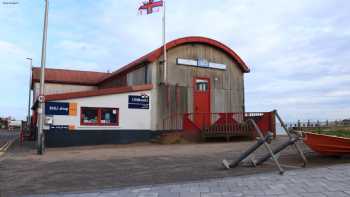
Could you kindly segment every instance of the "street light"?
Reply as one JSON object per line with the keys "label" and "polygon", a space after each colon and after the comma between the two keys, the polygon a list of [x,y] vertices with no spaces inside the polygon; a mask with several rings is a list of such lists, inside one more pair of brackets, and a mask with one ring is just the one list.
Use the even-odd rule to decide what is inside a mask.
{"label": "street light", "polygon": [[27,128],[31,127],[30,126],[31,120],[30,112],[31,106],[31,90],[32,74],[32,66],[33,68],[32,62],[32,58],[27,58],[25,59],[29,60],[30,64],[29,69],[30,67],[29,78],[29,86],[28,95],[29,93],[28,98],[28,107],[27,122]]}
{"label": "street light", "polygon": [[49,0],[45,0],[45,13],[44,18],[43,37],[42,46],[41,65],[40,86],[40,91],[38,99],[39,101],[38,115],[39,123],[38,127],[37,146],[37,153],[41,155],[44,153],[44,149],[45,147],[43,130],[44,125],[45,111],[45,104],[44,91],[45,75],[46,55],[47,34],[48,18],[48,14]]}

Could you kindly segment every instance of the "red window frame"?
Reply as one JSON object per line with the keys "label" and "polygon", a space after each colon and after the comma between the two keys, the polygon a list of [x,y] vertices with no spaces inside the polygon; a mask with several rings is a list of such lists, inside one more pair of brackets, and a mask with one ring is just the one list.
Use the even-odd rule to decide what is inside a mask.
{"label": "red window frame", "polygon": [[[80,124],[86,126],[119,126],[119,108],[115,108],[99,107],[81,107],[80,110]],[[103,110],[116,110],[116,123],[101,123],[102,113]],[[85,109],[93,109],[97,111],[97,122],[95,123],[85,123],[83,120],[83,113]]]}

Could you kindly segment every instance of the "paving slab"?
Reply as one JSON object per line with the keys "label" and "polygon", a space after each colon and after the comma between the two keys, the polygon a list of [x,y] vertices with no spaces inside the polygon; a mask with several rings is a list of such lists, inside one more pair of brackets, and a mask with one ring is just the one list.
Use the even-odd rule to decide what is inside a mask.
{"label": "paving slab", "polygon": [[[343,164],[341,165],[311,169],[313,168],[308,168],[299,170],[295,170],[287,172],[282,176],[275,173],[266,173],[254,175],[213,179],[192,182],[173,184],[153,185],[149,185],[141,187],[132,187],[108,191],[82,192],[80,193],[52,194],[33,196],[22,196],[25,197],[48,197],[52,196],[63,197],[75,197],[79,196],[90,197],[136,197],[208,197],[247,197],[251,196],[256,197],[262,196],[291,197],[350,197],[350,192],[349,188],[350,184],[347,180],[338,177],[350,177],[350,164]],[[336,179],[327,179],[327,174],[338,178]],[[318,173],[324,174],[316,179],[315,176]],[[293,182],[287,181],[291,179],[295,180]],[[233,191],[227,191],[229,187]]]}

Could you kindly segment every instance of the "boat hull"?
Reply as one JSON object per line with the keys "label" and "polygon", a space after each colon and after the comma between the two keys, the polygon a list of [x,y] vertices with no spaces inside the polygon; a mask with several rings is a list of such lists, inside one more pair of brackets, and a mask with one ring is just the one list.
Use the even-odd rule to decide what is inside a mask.
{"label": "boat hull", "polygon": [[308,132],[304,132],[304,143],[308,146],[314,151],[319,153],[323,155],[335,156],[350,155],[350,138],[339,137],[326,135],[319,134]]}

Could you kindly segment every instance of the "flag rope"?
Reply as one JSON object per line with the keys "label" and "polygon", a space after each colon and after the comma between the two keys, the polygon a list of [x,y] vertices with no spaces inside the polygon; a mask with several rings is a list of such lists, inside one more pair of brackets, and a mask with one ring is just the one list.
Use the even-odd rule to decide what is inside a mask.
{"label": "flag rope", "polygon": [[163,38],[163,49],[164,61],[163,65],[164,63],[164,83],[167,83],[167,58],[166,41],[166,5],[164,0],[163,1],[163,18],[162,16],[163,26],[162,30],[163,36],[162,34]]}

